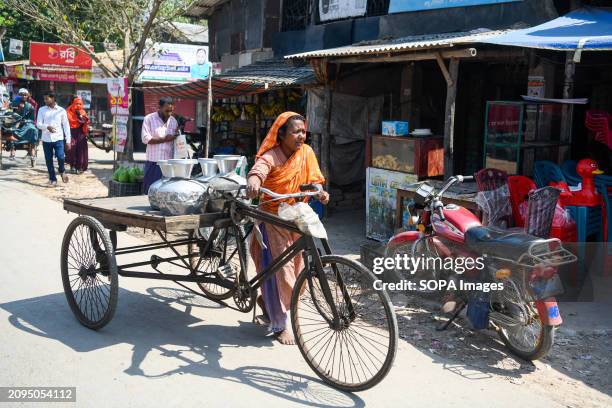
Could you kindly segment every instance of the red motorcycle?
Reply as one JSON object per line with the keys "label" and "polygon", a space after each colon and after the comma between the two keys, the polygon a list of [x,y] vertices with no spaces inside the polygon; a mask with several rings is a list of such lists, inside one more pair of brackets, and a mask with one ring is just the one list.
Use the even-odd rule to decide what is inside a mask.
{"label": "red motorcycle", "polygon": [[[386,272],[385,280],[399,282],[413,282],[416,288],[424,289],[420,295],[444,293],[445,300],[456,304],[453,315],[439,330],[445,330],[464,308],[468,306],[467,315],[475,328],[482,329],[493,326],[506,346],[515,354],[526,360],[534,360],[545,356],[553,344],[555,328],[563,323],[554,297],[564,291],[558,275],[559,266],[576,261],[576,256],[563,248],[559,239],[541,239],[516,229],[505,230],[482,225],[478,218],[467,209],[453,204],[444,205],[442,199],[445,192],[456,183],[460,183],[474,177],[454,176],[438,191],[426,182],[419,185],[415,195],[413,209],[421,211],[416,220],[417,230],[398,233],[389,240],[386,250],[386,258],[408,257],[412,259],[435,260],[410,267],[403,266]],[[470,265],[460,259],[473,259]]]}

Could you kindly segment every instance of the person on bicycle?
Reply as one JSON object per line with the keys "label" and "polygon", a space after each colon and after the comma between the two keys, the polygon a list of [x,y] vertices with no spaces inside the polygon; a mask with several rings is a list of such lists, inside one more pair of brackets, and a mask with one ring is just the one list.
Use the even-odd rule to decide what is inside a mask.
{"label": "person on bicycle", "polygon": [[[19,120],[15,126],[14,136],[20,141],[28,141],[29,145],[28,153],[32,155],[38,140],[38,131],[35,125],[35,113],[34,108],[31,104],[27,102],[25,98],[21,96],[16,96],[13,101],[13,108],[15,113],[19,115]],[[10,151],[10,159],[15,160],[15,144],[11,142]]]}
{"label": "person on bicycle", "polygon": [[[304,117],[294,112],[285,112],[278,117],[270,129],[257,154],[256,162],[248,174],[247,195],[252,198],[257,197],[261,186],[280,194],[300,193],[300,185],[310,183],[322,184],[325,180],[320,170],[318,162],[312,148],[305,144],[306,134],[306,122]],[[282,344],[296,344],[290,328],[289,314],[292,290],[298,275],[302,268],[302,256],[298,255],[284,266],[282,270],[268,278],[262,286],[262,297],[258,298],[258,302],[264,309],[269,320],[269,326]],[[262,248],[256,238],[251,241],[251,253],[258,272],[262,271],[276,258],[299,238],[299,234],[263,222],[259,227],[266,248]],[[281,201],[274,201],[260,205],[261,209],[276,215]],[[323,190],[317,198],[324,204],[329,201],[329,194]],[[284,201],[292,205],[296,200],[289,199]],[[264,194],[262,201],[271,199]]]}

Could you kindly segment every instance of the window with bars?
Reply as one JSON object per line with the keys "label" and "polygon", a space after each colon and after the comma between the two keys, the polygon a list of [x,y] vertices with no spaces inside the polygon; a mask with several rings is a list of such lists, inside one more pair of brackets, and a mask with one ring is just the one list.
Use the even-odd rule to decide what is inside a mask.
{"label": "window with bars", "polygon": [[282,19],[282,31],[302,30],[306,28],[310,22],[310,17],[312,4],[318,3],[318,0],[283,0]]}
{"label": "window with bars", "polygon": [[368,0],[366,16],[377,16],[384,15],[388,14],[390,0]]}

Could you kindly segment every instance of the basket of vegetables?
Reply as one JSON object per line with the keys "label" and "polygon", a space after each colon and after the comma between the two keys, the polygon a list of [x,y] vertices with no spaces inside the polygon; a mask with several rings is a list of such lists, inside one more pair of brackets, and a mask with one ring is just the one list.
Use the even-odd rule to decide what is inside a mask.
{"label": "basket of vegetables", "polygon": [[130,167],[124,166],[120,166],[114,173],[112,178],[109,183],[109,197],[130,196],[139,195],[143,194],[142,189],[144,174],[143,170],[136,166]]}

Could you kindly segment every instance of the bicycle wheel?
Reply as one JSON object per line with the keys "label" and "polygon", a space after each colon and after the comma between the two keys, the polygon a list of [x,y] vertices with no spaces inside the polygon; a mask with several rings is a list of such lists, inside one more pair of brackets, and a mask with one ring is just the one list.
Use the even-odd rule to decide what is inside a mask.
{"label": "bicycle wheel", "polygon": [[[218,231],[220,232],[208,253],[202,254],[201,263],[198,271],[232,283],[236,282],[237,276],[241,269],[240,256],[240,251],[244,249],[244,243],[237,238],[236,233],[232,227]],[[233,289],[229,289],[213,283],[197,283],[204,294],[208,297],[215,300],[222,300],[230,298],[233,294]],[[210,231],[205,232],[201,231],[202,235],[210,237]]]}
{"label": "bicycle wheel", "polygon": [[294,335],[301,353],[309,365],[322,380],[339,389],[352,392],[368,389],[379,383],[389,372],[396,354],[398,329],[396,317],[387,293],[383,291],[374,289],[373,284],[377,278],[361,264],[341,256],[327,255],[321,257],[324,272],[330,287],[333,301],[340,315],[340,326],[335,328],[331,323],[332,315],[330,305],[325,299],[319,279],[310,271],[304,270],[298,277],[292,293],[291,316]]}
{"label": "bicycle wheel", "polygon": [[97,330],[106,325],[112,318],[116,309],[118,294],[118,279],[116,262],[113,245],[108,234],[100,222],[89,216],[79,216],[70,223],[63,238],[61,258],[61,272],[64,291],[69,305],[72,311],[81,324],[91,329]]}

